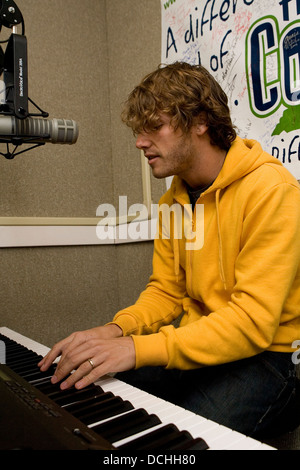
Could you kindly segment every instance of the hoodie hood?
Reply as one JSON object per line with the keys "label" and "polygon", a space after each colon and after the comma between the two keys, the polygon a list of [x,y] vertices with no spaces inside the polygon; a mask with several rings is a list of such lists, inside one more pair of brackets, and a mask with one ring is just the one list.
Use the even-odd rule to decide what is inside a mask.
{"label": "hoodie hood", "polygon": [[[255,170],[262,165],[267,163],[282,166],[281,162],[263,150],[260,144],[256,140],[250,139],[244,139],[237,137],[230,148],[225,159],[222,169],[212,185],[204,192],[207,193],[215,191],[218,189],[224,189],[234,182]],[[179,199],[183,198],[185,204],[189,202],[187,195],[185,183],[178,177],[174,176],[170,189],[173,194],[174,199]]]}

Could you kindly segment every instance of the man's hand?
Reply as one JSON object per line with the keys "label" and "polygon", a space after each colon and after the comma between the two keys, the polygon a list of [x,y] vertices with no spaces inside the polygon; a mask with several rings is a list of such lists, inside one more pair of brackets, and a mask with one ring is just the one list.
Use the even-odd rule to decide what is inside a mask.
{"label": "man's hand", "polygon": [[74,385],[76,388],[80,389],[94,382],[100,377],[110,372],[119,372],[128,370],[134,368],[136,360],[134,343],[131,337],[123,337],[121,329],[116,325],[112,324],[80,332],[74,333],[68,337],[56,344],[46,356],[40,361],[38,365],[42,371],[46,371],[56,358],[61,356],[56,369],[55,374],[51,379],[52,383],[58,383],[66,377],[68,378],[61,383],[61,389],[66,389]]}

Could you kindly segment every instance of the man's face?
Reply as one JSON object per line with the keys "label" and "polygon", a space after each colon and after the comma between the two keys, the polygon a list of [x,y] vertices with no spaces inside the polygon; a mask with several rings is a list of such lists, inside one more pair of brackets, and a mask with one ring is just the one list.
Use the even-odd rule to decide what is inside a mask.
{"label": "man's face", "polygon": [[157,178],[164,178],[170,176],[177,175],[185,179],[185,174],[191,171],[194,154],[193,138],[192,131],[186,134],[179,129],[174,130],[170,123],[170,116],[163,114],[160,117],[160,122],[156,129],[148,132],[142,132],[137,136],[136,147],[144,151],[145,157],[147,158],[153,174]]}

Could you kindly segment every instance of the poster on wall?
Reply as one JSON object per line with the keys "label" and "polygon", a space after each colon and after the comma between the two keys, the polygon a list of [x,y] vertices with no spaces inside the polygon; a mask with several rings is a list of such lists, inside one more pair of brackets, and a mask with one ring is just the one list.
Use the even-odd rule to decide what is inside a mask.
{"label": "poster on wall", "polygon": [[281,161],[296,178],[300,180],[300,4],[300,0],[161,0],[162,22],[162,37],[161,60],[163,64],[184,61],[194,64],[201,64],[213,74],[228,96],[233,121],[240,136],[258,140],[264,149]]}

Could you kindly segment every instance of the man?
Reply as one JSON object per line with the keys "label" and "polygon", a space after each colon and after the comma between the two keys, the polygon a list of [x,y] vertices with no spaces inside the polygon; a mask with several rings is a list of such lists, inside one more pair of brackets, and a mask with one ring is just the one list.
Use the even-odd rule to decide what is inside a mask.
{"label": "man", "polygon": [[[161,220],[159,236],[154,242],[153,273],[145,290],[134,305],[117,313],[112,323],[83,332],[75,333],[58,343],[40,363],[41,370],[46,370],[56,357],[61,356],[53,382],[62,381],[61,389],[73,386],[82,388],[108,372],[123,372],[119,377],[139,387],[236,430],[256,437],[265,435],[279,423],[278,416],[288,417],[285,410],[288,404],[294,415],[293,400],[296,387],[295,366],[291,358],[294,341],[300,338],[300,190],[297,181],[277,160],[263,150],[258,142],[238,137],[232,125],[226,95],[210,74],[202,66],[192,66],[185,63],[177,63],[158,69],[146,77],[130,94],[123,113],[123,119],[137,135],[136,146],[143,150],[155,177],[162,178],[174,175],[171,187],[160,201],[161,207],[177,207],[171,213],[172,220],[167,231],[164,211],[160,213]],[[182,314],[180,327],[174,326],[174,321]],[[185,230],[190,224],[192,233]]]}

